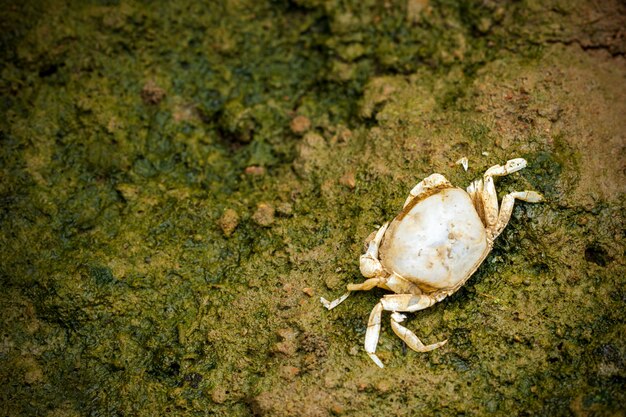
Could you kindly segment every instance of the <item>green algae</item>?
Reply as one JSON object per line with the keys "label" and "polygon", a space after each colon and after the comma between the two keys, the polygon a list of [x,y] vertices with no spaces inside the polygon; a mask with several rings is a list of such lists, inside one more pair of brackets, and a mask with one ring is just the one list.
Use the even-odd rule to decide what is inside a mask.
{"label": "green algae", "polygon": [[[308,1],[194,3],[174,2],[155,8],[140,2],[88,2],[72,4],[54,1],[11,6],[2,21],[1,220],[2,332],[2,411],[8,415],[415,415],[613,415],[622,410],[625,372],[623,225],[623,102],[623,50],[598,35],[620,29],[603,20],[596,32],[581,24],[585,1],[570,7],[523,2],[507,4],[440,1],[429,4],[416,22],[407,20],[407,3]],[[497,182],[500,194],[516,189],[536,189],[548,197],[545,205],[519,205],[491,255],[463,289],[430,309],[411,316],[408,325],[426,342],[449,339],[446,347],[425,355],[408,352],[385,324],[378,350],[387,367],[379,371],[361,351],[367,317],[383,290],[354,295],[334,311],[325,311],[316,298],[341,294],[347,283],[361,280],[357,261],[365,239],[378,224],[396,215],[412,185],[434,171],[463,187],[490,166],[515,156],[527,157],[529,168]],[[238,223],[227,237],[219,221],[227,209],[237,213]],[[261,202],[276,208],[273,221],[259,224],[255,214]],[[308,117],[311,126],[303,133],[289,124],[297,114]],[[462,155],[470,158],[468,173],[453,163]],[[265,169],[258,176],[245,169],[253,165]]]}

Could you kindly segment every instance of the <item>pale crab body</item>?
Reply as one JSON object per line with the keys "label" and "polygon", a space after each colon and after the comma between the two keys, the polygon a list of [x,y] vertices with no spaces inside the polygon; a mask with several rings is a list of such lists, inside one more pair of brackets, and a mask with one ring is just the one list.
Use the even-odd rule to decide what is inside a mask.
{"label": "pale crab body", "polygon": [[503,176],[524,168],[527,162],[520,157],[509,161],[503,166],[497,165],[488,169],[481,179],[475,181],[465,190],[455,187],[440,174],[433,174],[416,185],[411,191],[401,212],[390,222],[383,225],[368,238],[366,252],[360,258],[360,270],[367,280],[360,284],[348,284],[348,293],[331,302],[321,297],[322,303],[330,310],[346,299],[351,291],[364,290],[380,287],[396,293],[384,296],[371,312],[365,339],[365,351],[379,367],[384,366],[375,353],[380,331],[382,311],[390,311],[392,329],[409,347],[420,352],[430,351],[444,345],[446,341],[424,345],[414,333],[400,324],[406,317],[401,312],[413,312],[427,308],[458,290],[476,270],[492,250],[494,239],[500,234],[510,219],[515,199],[531,202],[540,202],[543,198],[539,193],[532,191],[513,192],[504,196],[500,209],[493,181],[493,176]]}
{"label": "pale crab body", "polygon": [[385,271],[392,275],[397,275],[427,291],[447,290],[459,287],[463,282],[465,277],[469,277],[488,254],[490,247],[486,232],[469,196],[464,190],[456,188],[446,188],[435,194],[431,195],[417,203],[416,198],[390,223],[383,237],[379,251],[379,259]]}

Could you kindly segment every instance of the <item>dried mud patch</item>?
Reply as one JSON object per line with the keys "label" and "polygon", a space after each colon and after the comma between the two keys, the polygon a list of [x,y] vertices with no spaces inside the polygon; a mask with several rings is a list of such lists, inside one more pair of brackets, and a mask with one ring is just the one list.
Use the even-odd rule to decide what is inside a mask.
{"label": "dried mud patch", "polygon": [[477,110],[485,114],[484,119],[498,138],[494,144],[505,152],[521,142],[526,142],[524,151],[548,150],[552,156],[546,171],[559,170],[554,196],[562,204],[590,208],[600,201],[617,202],[626,189],[626,121],[623,116],[626,109],[626,90],[623,79],[626,68],[626,60],[621,56],[613,56],[604,51],[585,51],[577,46],[567,47],[556,45],[546,49],[545,58],[539,64],[527,65],[513,61],[497,61],[483,68],[474,84],[475,94],[472,98]]}

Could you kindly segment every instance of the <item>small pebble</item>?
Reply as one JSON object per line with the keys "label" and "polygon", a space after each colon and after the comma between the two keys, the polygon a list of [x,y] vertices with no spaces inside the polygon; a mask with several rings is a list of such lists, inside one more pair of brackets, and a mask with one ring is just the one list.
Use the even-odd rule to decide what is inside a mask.
{"label": "small pebble", "polygon": [[376,388],[379,392],[384,393],[388,392],[391,390],[392,386],[389,381],[384,380],[380,380],[376,385]]}
{"label": "small pebble", "polygon": [[266,227],[271,225],[274,221],[275,217],[275,211],[274,207],[269,204],[265,203],[261,203],[257,205],[257,209],[253,215],[252,218],[258,225]]}
{"label": "small pebble", "polygon": [[286,356],[293,356],[296,352],[298,347],[296,339],[297,335],[296,331],[290,328],[286,328],[284,329],[280,329],[277,333],[284,341],[279,342],[274,345],[274,351],[280,353],[284,354]]}
{"label": "small pebble", "polygon": [[266,169],[264,167],[260,166],[247,166],[244,171],[246,175],[255,176],[262,176],[266,173]]}
{"label": "small pebble", "polygon": [[293,206],[292,204],[287,202],[283,202],[278,205],[277,210],[279,214],[283,215],[288,216],[293,214]]}
{"label": "small pebble", "polygon": [[154,81],[150,80],[144,85],[140,94],[142,99],[145,104],[151,105],[155,105],[160,103],[166,95],[165,90],[158,86]]}
{"label": "small pebble", "polygon": [[353,171],[347,171],[339,180],[340,184],[341,184],[351,189],[354,189],[356,185],[356,181],[355,174]]}
{"label": "small pebble", "polygon": [[234,231],[239,223],[239,216],[235,210],[231,209],[227,209],[222,216],[218,221],[218,223],[224,234],[227,237],[231,236]]}
{"label": "small pebble", "polygon": [[302,115],[298,115],[291,121],[290,125],[291,131],[297,134],[302,134],[309,130],[311,126],[310,119]]}
{"label": "small pebble", "polygon": [[343,415],[345,412],[345,407],[338,403],[336,403],[331,406],[330,410],[333,415],[338,415],[336,416]]}
{"label": "small pebble", "polygon": [[225,402],[227,399],[227,395],[224,387],[216,387],[211,394],[211,398],[213,402],[217,404],[221,404]]}
{"label": "small pebble", "polygon": [[279,370],[280,374],[284,379],[289,380],[293,380],[300,373],[300,369],[296,367],[287,365],[285,366],[281,366]]}

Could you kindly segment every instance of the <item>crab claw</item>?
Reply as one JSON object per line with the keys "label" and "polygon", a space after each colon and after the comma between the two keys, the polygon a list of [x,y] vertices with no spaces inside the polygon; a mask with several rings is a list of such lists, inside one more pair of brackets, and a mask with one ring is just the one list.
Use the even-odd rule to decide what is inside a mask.
{"label": "crab claw", "polygon": [[378,260],[372,257],[367,253],[360,256],[360,270],[363,276],[367,278],[375,277],[380,275],[384,272],[382,266]]}
{"label": "crab claw", "polygon": [[382,275],[384,271],[382,266],[378,258],[378,253],[379,245],[385,232],[387,229],[389,223],[386,223],[378,230],[374,238],[369,243],[366,253],[360,256],[360,271],[364,277],[369,278]]}

